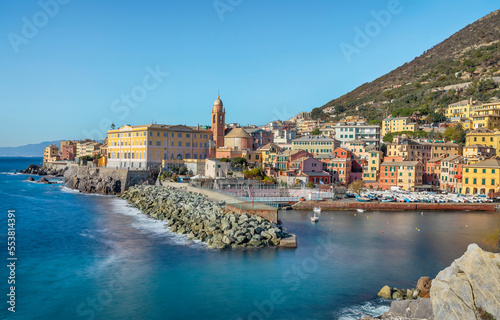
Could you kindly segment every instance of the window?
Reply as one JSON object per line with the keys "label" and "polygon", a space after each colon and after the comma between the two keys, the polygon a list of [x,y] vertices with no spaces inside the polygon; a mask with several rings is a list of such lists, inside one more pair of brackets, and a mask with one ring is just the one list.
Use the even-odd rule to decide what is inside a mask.
{"label": "window", "polygon": [[495,179],[491,179],[491,185],[495,185]]}
{"label": "window", "polygon": [[495,174],[495,169],[492,169],[492,174]]}
{"label": "window", "polygon": [[482,185],[485,185],[485,179],[482,179]]}
{"label": "window", "polygon": [[482,173],[486,173],[486,169],[482,169]]}
{"label": "window", "polygon": [[180,139],[182,137],[182,133],[178,133],[178,135],[177,135]]}
{"label": "window", "polygon": [[473,172],[476,173],[477,173],[477,169],[473,169]]}
{"label": "window", "polygon": [[477,184],[477,179],[475,178],[473,178],[473,184]]}

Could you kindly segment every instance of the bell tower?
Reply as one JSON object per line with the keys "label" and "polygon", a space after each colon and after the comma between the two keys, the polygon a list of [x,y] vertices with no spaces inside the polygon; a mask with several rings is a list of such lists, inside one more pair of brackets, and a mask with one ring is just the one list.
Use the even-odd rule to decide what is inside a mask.
{"label": "bell tower", "polygon": [[219,94],[218,97],[214,102],[214,104],[211,115],[212,117],[211,125],[212,129],[213,139],[215,143],[215,148],[224,147],[225,119],[225,111],[223,107],[223,104],[221,100]]}

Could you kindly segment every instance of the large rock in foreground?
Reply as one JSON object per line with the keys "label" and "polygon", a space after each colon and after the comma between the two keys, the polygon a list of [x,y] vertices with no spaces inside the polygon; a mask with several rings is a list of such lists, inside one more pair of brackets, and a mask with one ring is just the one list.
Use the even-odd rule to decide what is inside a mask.
{"label": "large rock in foreground", "polygon": [[471,244],[468,248],[467,252],[461,257],[453,262],[451,266],[441,271],[433,281],[430,293],[434,315],[436,320],[442,319],[451,320],[477,319],[481,320],[478,309],[488,312],[496,319],[500,319],[500,254],[495,254],[484,251],[475,244]]}

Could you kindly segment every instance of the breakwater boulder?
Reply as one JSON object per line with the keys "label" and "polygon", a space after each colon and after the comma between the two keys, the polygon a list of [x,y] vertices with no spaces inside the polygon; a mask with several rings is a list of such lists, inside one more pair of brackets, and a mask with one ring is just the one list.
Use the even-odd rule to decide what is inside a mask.
{"label": "breakwater boulder", "polygon": [[155,219],[168,220],[167,224],[173,232],[187,235],[188,239],[197,239],[207,243],[208,247],[222,249],[245,248],[253,248],[279,245],[281,240],[284,235],[281,229],[275,224],[261,217],[245,214],[237,214],[225,208],[224,204],[208,200],[206,196],[170,187],[150,186],[132,186],[119,196],[126,200],[133,206]]}
{"label": "breakwater boulder", "polygon": [[461,257],[457,259],[448,267],[440,272],[433,281],[430,294],[436,320],[445,319],[449,320],[474,319],[500,319],[500,254],[483,251],[477,244],[470,244],[465,254]]}
{"label": "breakwater boulder", "polygon": [[67,169],[67,167],[58,169],[54,168],[50,168],[44,165],[40,166],[32,164],[31,164],[24,170],[20,170],[19,172],[27,174],[34,174],[42,176],[47,175],[53,176],[62,177]]}

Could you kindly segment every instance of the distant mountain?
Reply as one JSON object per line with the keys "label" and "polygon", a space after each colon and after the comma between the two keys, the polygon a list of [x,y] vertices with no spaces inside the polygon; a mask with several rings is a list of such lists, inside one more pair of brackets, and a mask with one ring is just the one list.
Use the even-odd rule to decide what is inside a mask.
{"label": "distant mountain", "polygon": [[43,152],[46,146],[53,144],[60,146],[60,140],[56,141],[47,141],[36,144],[30,144],[22,146],[14,147],[0,147],[0,157],[43,157]]}
{"label": "distant mountain", "polygon": [[314,118],[328,118],[327,113],[342,116],[353,114],[361,114],[370,120],[379,120],[387,114],[406,116],[417,110],[422,114],[428,114],[437,108],[444,108],[449,104],[472,97],[476,100],[483,101],[500,98],[500,9],[465,27],[434,47],[426,51],[422,55],[373,81],[362,85],[350,92],[325,104],[321,107],[313,109],[312,114]]}

